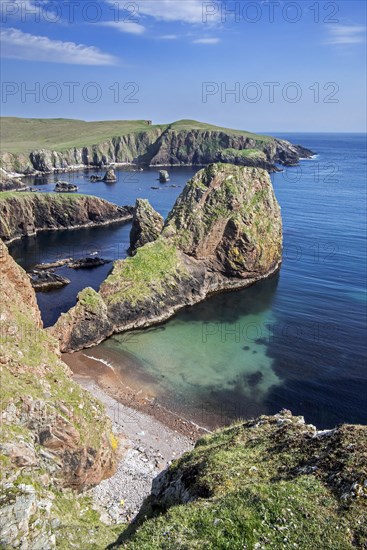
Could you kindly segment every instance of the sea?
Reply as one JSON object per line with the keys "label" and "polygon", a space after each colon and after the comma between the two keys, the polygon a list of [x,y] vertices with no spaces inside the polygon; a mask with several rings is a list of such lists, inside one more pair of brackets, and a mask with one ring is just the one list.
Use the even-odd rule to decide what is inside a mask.
{"label": "sea", "polygon": [[[277,198],[281,206],[284,229],[283,264],[278,274],[247,289],[215,295],[201,304],[180,311],[174,318],[159,326],[114,336],[84,354],[110,364],[127,383],[150,396],[157,403],[188,419],[211,428],[262,414],[273,414],[285,408],[321,428],[329,428],[339,423],[367,423],[366,323],[367,319],[366,281],[367,277],[366,242],[366,134],[285,134],[276,136],[304,146],[316,152],[313,158],[271,176]],[[146,198],[165,218],[186,183],[199,168],[195,167],[168,167],[171,178],[169,183],[159,184],[157,167],[138,172],[123,167],[117,171],[118,180],[115,184],[91,183],[89,171],[27,179],[27,183],[43,191],[52,191],[57,180],[61,179],[77,184],[80,192],[95,195],[120,205],[134,204],[136,198]],[[78,258],[95,255],[112,260],[127,257],[131,224],[114,224],[106,227],[42,233],[10,244],[10,252],[17,262],[28,270],[38,263],[69,257]],[[79,291],[88,285],[97,290],[111,269],[112,263],[90,270],[74,270],[64,267],[57,272],[71,279],[71,284],[60,290],[36,294],[45,326],[51,326],[60,315],[74,305]]]}

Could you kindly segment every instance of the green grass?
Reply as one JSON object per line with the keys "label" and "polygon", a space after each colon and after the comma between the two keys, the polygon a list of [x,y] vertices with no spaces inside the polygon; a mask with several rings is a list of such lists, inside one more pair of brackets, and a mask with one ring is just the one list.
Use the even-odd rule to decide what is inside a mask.
{"label": "green grass", "polygon": [[24,200],[34,197],[46,201],[52,199],[53,202],[59,202],[63,203],[68,202],[77,202],[80,197],[87,197],[88,195],[76,193],[65,193],[25,192],[6,191],[2,191],[0,194],[0,202],[7,201],[11,199]]}
{"label": "green grass", "polygon": [[[361,484],[367,473],[365,458],[367,439],[367,429],[358,426],[340,429],[333,439],[312,439],[309,431],[295,418],[286,413],[285,423],[278,424],[276,417],[264,417],[220,431],[199,441],[194,450],[173,463],[167,475],[165,487],[183,484],[191,501],[184,506],[173,490],[164,502],[152,499],[141,513],[139,527],[126,530],[120,540],[126,548],[137,550],[205,549],[212,550],[297,549],[350,550],[363,547],[367,539],[367,505],[365,496],[342,498],[345,489],[358,479]],[[303,467],[318,465],[305,474]]]}
{"label": "green grass", "polygon": [[266,156],[264,152],[257,149],[248,149],[238,150],[230,148],[221,151],[222,155],[226,155],[231,156],[235,158],[235,157],[266,160]]}
{"label": "green grass", "polygon": [[158,240],[138,249],[136,255],[125,260],[117,261],[111,274],[102,285],[101,290],[101,294],[106,303],[112,304],[118,302],[129,301],[130,304],[134,305],[153,296],[156,297],[164,292],[167,288],[177,286],[177,276],[185,276],[185,271],[183,267],[180,263],[179,253],[176,248],[171,243],[167,244],[162,240]]}
{"label": "green grass", "polygon": [[90,146],[99,144],[112,138],[134,133],[157,131],[161,133],[168,128],[177,131],[186,131],[195,129],[217,131],[223,131],[232,135],[243,135],[268,142],[271,138],[243,131],[224,128],[191,120],[181,120],[171,124],[149,125],[143,120],[120,120],[87,122],[82,120],[66,119],[31,119],[11,117],[1,117],[0,122],[1,152],[18,153],[27,153],[39,149],[57,150],[61,152],[76,147]]}

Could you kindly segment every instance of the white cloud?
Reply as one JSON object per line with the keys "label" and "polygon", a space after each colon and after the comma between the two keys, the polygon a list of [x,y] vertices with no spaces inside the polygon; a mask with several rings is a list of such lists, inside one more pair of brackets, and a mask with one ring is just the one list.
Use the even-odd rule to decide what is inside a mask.
{"label": "white cloud", "polygon": [[173,34],[168,34],[170,35],[164,35],[158,36],[158,39],[165,40],[175,40],[179,37],[178,36]]}
{"label": "white cloud", "polygon": [[[162,21],[179,21],[189,23],[203,23],[203,4],[205,5],[202,0],[139,0],[137,3],[140,15],[146,15]],[[126,5],[126,0],[107,0],[107,2],[114,5],[119,4],[121,10],[123,10]]]}
{"label": "white cloud", "polygon": [[329,36],[325,43],[330,44],[349,44],[364,43],[366,40],[366,27],[357,25],[331,25],[329,28]]}
{"label": "white cloud", "polygon": [[108,26],[114,28],[119,31],[124,33],[128,33],[136,35],[142,35],[145,31],[145,27],[135,22],[129,21],[111,21],[102,23],[104,26]]}
{"label": "white cloud", "polygon": [[192,41],[195,44],[203,44],[212,45],[217,44],[221,41],[220,40],[219,38],[200,38]]}
{"label": "white cloud", "polygon": [[47,37],[34,35],[26,33],[14,28],[8,28],[0,31],[0,39],[2,47],[2,57],[16,59],[41,62],[63,63],[77,65],[114,65],[118,62],[114,56],[101,52],[98,48],[72,42],[65,42],[58,40],[52,40]]}

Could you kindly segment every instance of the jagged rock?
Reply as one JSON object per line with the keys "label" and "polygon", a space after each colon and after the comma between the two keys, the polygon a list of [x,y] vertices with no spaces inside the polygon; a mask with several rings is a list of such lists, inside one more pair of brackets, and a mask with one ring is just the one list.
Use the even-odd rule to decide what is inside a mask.
{"label": "jagged rock", "polygon": [[69,229],[75,227],[88,227],[104,225],[114,222],[126,222],[132,219],[134,208],[130,206],[120,207],[96,197],[68,194],[57,195],[50,193],[32,193],[19,196],[12,195],[5,197],[0,197],[0,238],[6,242],[26,236],[33,235],[42,230],[48,230]]}
{"label": "jagged rock", "polygon": [[70,284],[70,280],[62,276],[56,274],[49,271],[43,271],[39,272],[35,271],[31,271],[29,275],[32,286],[36,291],[42,292],[46,292],[55,289],[62,288]]}
{"label": "jagged rock", "polygon": [[[115,333],[135,328],[145,327],[169,318],[180,308],[200,302],[214,292],[245,287],[276,272],[281,263],[282,245],[282,224],[279,206],[274,195],[269,175],[265,170],[216,163],[198,172],[183,190],[157,239],[138,249],[135,256],[115,262],[112,272],[101,286],[99,294],[89,288],[87,300],[84,292],[79,295],[77,305],[61,317],[51,331],[59,340],[63,351],[72,351],[98,343]],[[98,310],[98,320],[93,312]]]}
{"label": "jagged rock", "polygon": [[113,183],[117,182],[117,177],[113,168],[109,168],[104,177],[103,176],[103,181],[107,183]]}
{"label": "jagged rock", "polygon": [[76,185],[61,181],[59,182],[57,182],[55,187],[54,190],[55,192],[62,193],[71,193],[76,192],[78,191],[78,187]]}
{"label": "jagged rock", "polygon": [[134,254],[138,248],[157,239],[163,229],[164,221],[161,215],[153,209],[148,200],[142,199],[137,199],[135,207],[135,213],[134,213],[132,226],[130,234],[130,253]]}
{"label": "jagged rock", "polygon": [[163,170],[162,169],[159,173],[159,180],[161,183],[165,183],[169,181],[170,179],[169,173],[167,171]]}
{"label": "jagged rock", "polygon": [[68,267],[74,269],[88,269],[97,267],[110,263],[110,260],[106,260],[98,257],[89,257],[81,259],[72,262],[68,264]]}

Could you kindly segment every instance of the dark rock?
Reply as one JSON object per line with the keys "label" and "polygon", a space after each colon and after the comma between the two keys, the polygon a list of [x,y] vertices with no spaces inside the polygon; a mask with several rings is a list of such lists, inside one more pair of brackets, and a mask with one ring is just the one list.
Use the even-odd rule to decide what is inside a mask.
{"label": "dark rock", "polygon": [[69,182],[60,181],[56,183],[56,185],[53,191],[60,193],[69,193],[76,192],[78,191],[78,187],[76,185],[68,183]]}
{"label": "dark rock", "polygon": [[37,291],[42,292],[46,292],[53,289],[62,288],[68,285],[71,281],[66,278],[56,274],[49,271],[44,271],[40,272],[34,271],[29,274],[31,282],[33,288]]}
{"label": "dark rock", "polygon": [[94,257],[92,258],[88,257],[86,258],[80,259],[75,261],[68,264],[68,267],[74,269],[88,269],[98,267],[106,264],[111,262],[110,260],[106,260],[98,257]]}

